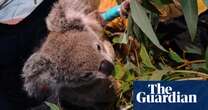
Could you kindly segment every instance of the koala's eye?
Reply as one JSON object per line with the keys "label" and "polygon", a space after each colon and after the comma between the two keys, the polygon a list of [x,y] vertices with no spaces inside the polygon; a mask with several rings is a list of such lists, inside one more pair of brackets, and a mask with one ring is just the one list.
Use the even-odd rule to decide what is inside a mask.
{"label": "koala's eye", "polygon": [[95,45],[97,46],[97,50],[101,51],[99,50],[101,50],[101,46],[99,44]]}

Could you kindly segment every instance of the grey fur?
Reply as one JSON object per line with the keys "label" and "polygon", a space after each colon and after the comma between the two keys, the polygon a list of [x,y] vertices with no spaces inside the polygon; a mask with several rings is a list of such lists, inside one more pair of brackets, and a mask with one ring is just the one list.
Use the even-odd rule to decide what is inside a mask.
{"label": "grey fur", "polygon": [[[108,49],[109,43],[106,47],[106,42],[103,41],[101,37],[101,27],[96,19],[90,15],[95,11],[89,3],[93,3],[92,0],[59,0],[54,6],[52,10],[47,18],[47,24],[50,31],[51,31],[40,49],[32,55],[25,63],[23,70],[24,85],[24,89],[28,92],[28,95],[32,96],[44,101],[47,98],[51,97],[55,97],[56,103],[62,103],[58,101],[64,100],[72,104],[85,107],[89,106],[99,110],[102,108],[104,110],[108,110],[115,100],[115,93],[114,86],[113,82],[111,78],[105,74],[99,71],[100,66],[102,61],[106,60],[112,63],[113,59]],[[87,103],[82,105],[82,101]],[[91,86],[92,88],[91,90],[87,90],[86,88],[90,89]],[[60,97],[62,98],[59,100],[56,98]],[[74,98],[77,98],[75,102],[74,103]],[[90,99],[88,103],[86,99]],[[97,95],[89,96],[93,94]]]}

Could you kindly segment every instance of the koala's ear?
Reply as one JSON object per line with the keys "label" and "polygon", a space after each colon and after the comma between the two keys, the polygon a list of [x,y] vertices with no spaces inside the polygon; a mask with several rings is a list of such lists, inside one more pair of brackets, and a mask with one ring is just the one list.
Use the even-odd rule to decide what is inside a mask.
{"label": "koala's ear", "polygon": [[46,22],[48,30],[58,32],[60,32],[64,30],[64,26],[66,25],[66,20],[64,12],[61,6],[59,5],[61,4],[54,4],[54,6],[46,19]]}
{"label": "koala's ear", "polygon": [[[89,2],[85,5],[89,5],[91,7],[91,11],[98,10],[99,6],[100,6],[101,0],[86,0],[86,2]],[[83,0],[83,1],[84,1],[85,0]]]}
{"label": "koala's ear", "polygon": [[85,27],[85,25],[88,24],[84,22],[86,21],[83,13],[81,13],[75,9],[71,8],[73,9],[65,9],[65,7],[61,6],[62,5],[58,3],[56,4],[55,4],[48,16],[46,20],[47,28],[50,30],[48,31],[55,32],[63,32],[72,30],[83,31]]}
{"label": "koala's ear", "polygon": [[30,96],[37,97],[40,99],[44,98],[48,96],[50,91],[51,91],[50,85],[54,83],[54,80],[53,73],[56,73],[56,71],[52,66],[52,64],[49,59],[48,59],[43,55],[37,52],[36,52],[27,60],[23,68],[23,73],[22,77],[24,78],[24,88],[28,93]]}

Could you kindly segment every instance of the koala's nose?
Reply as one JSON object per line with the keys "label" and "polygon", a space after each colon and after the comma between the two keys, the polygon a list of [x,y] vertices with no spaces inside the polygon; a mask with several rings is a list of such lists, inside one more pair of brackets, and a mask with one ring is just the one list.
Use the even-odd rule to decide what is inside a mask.
{"label": "koala's nose", "polygon": [[110,62],[106,60],[103,60],[100,65],[99,71],[107,75],[111,75],[114,70],[114,65]]}

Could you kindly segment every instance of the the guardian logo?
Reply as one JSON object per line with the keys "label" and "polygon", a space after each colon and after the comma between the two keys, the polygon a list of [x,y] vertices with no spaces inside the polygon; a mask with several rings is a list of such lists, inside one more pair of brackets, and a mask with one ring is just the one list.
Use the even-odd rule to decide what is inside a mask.
{"label": "the guardian logo", "polygon": [[195,94],[186,94],[182,93],[179,91],[174,91],[172,87],[170,86],[163,86],[159,83],[154,83],[156,84],[149,84],[148,83],[147,88],[149,92],[144,92],[142,91],[135,94],[136,98],[136,101],[139,103],[152,103],[150,104],[159,103],[185,103],[189,104],[194,103],[192,104],[197,103],[197,95]]}

